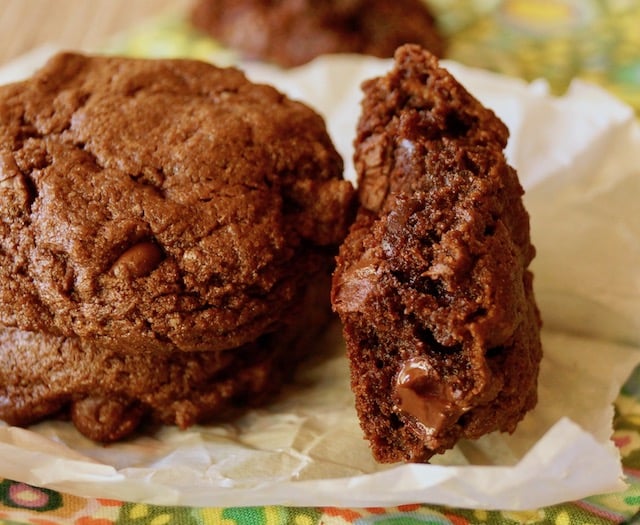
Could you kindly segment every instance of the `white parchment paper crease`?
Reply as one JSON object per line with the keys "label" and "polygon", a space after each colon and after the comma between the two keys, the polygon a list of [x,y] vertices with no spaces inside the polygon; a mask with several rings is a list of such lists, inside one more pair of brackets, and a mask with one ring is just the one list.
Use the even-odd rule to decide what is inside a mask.
{"label": "white parchment paper crease", "polygon": [[[475,442],[464,442],[429,465],[376,465],[362,437],[353,406],[339,326],[333,326],[322,341],[328,356],[306,367],[278,403],[226,425],[201,427],[182,432],[170,427],[117,445],[99,446],[79,436],[69,424],[49,421],[26,430],[0,425],[0,476],[82,496],[193,506],[290,505],[385,506],[421,502],[473,508],[530,509],[624,488],[618,452],[610,441],[614,398],[640,358],[640,217],[635,203],[640,193],[640,132],[632,110],[597,88],[576,82],[563,98],[550,97],[544,82],[529,84],[444,61],[445,65],[470,91],[503,119],[512,131],[507,153],[527,192],[525,201],[532,220],[532,236],[538,252],[534,265],[536,294],[545,321],[539,403],[512,435],[491,434]],[[269,82],[293,97],[306,101],[325,116],[332,137],[345,160],[347,178],[355,179],[351,162],[351,144],[359,112],[361,80],[386,73],[392,62],[356,56],[326,57],[289,72],[253,64],[242,65],[252,80]],[[0,72],[0,81],[14,80],[29,73],[51,50],[43,50]]]}

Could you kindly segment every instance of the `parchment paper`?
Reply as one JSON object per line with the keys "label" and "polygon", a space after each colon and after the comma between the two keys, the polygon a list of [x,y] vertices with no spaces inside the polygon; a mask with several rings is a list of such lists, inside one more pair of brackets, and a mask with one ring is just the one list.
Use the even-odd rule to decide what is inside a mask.
{"label": "parchment paper", "polygon": [[[428,465],[376,465],[359,429],[348,384],[348,367],[338,324],[331,327],[320,342],[327,355],[304,369],[278,402],[226,425],[198,427],[185,431],[162,427],[123,443],[101,446],[84,439],[66,422],[46,422],[25,430],[0,424],[0,476],[78,495],[173,505],[208,506],[285,505],[386,506],[420,502],[482,509],[530,509],[624,488],[619,455],[611,441],[613,400],[640,357],[640,215],[635,201],[640,194],[640,132],[632,110],[596,87],[575,83],[565,97],[551,97],[544,82],[530,84],[447,62],[442,63],[485,104],[495,110],[512,131],[507,153],[526,189],[526,203],[532,218],[532,236],[539,252],[534,265],[536,294],[544,317],[543,342],[545,354],[541,369],[539,406],[527,416],[513,435],[491,434],[475,442],[464,442]],[[293,97],[308,102],[325,116],[330,132],[347,165],[346,177],[353,179],[351,144],[359,109],[361,79],[386,73],[391,61],[352,56],[323,58],[296,70],[286,72],[256,64],[241,64],[253,80],[270,82]],[[28,74],[52,50],[46,49],[12,66],[0,81],[12,80]]]}

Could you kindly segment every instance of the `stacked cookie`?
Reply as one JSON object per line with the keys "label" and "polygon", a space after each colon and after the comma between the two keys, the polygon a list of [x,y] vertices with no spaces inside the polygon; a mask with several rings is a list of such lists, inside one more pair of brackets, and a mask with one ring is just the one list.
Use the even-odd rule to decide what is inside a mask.
{"label": "stacked cookie", "polygon": [[330,316],[328,294],[334,257],[350,223],[354,189],[342,177],[342,164],[317,113],[268,86],[251,84],[240,71],[187,60],[144,60],[59,54],[30,79],[0,89],[0,419],[23,426],[53,414],[70,414],[79,430],[96,441],[112,441],[131,433],[144,419],[183,426],[227,416],[239,407],[256,406],[269,398],[290,375],[301,358],[310,352],[309,342]]}

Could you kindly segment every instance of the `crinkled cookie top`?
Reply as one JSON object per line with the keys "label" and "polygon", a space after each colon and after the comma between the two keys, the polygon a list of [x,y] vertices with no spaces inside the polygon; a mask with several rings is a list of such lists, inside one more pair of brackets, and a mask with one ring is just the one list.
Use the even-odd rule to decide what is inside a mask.
{"label": "crinkled cookie top", "polygon": [[0,88],[0,324],[57,335],[102,339],[104,344],[142,349],[213,350],[238,346],[269,330],[301,294],[306,282],[325,262],[346,234],[353,194],[352,186],[342,179],[342,161],[328,137],[322,118],[307,106],[290,100],[270,86],[251,84],[240,71],[189,60],[148,60],[61,54],[54,57],[29,80]]}

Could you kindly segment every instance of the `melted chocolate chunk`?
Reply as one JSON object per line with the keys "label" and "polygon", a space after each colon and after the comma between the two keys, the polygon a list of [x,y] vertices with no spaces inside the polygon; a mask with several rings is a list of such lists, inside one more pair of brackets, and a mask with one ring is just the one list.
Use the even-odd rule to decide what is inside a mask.
{"label": "melted chocolate chunk", "polygon": [[447,382],[443,380],[425,358],[418,357],[407,360],[403,363],[397,375],[395,383],[395,397],[397,401],[397,408],[400,413],[408,415],[415,419],[427,436],[433,435],[464,413],[466,409],[458,406],[455,393]]}

